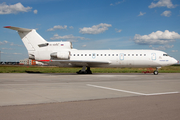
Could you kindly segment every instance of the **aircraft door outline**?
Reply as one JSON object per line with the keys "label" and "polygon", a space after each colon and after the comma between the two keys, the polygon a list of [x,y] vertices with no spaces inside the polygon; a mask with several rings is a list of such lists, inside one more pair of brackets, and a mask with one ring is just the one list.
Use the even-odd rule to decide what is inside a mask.
{"label": "aircraft door outline", "polygon": [[156,60],[156,53],[151,53],[151,60]]}
{"label": "aircraft door outline", "polygon": [[122,62],[124,59],[124,53],[120,53],[119,56],[119,58]]}

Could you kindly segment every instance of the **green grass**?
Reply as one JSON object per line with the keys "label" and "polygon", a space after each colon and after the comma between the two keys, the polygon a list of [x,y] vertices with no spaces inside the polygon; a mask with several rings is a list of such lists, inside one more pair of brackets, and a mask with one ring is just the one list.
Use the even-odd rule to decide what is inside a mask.
{"label": "green grass", "polygon": [[28,72],[37,73],[72,73],[77,71],[81,68],[68,68],[56,67],[40,66],[0,66],[0,73],[24,73]]}
{"label": "green grass", "polygon": [[[7,66],[3,65],[1,66],[0,67],[0,73],[28,73],[26,72],[33,73],[75,73],[81,69],[82,68],[68,68],[58,67],[42,66]],[[142,73],[142,71],[147,71],[150,69],[146,68],[91,68],[92,72],[95,73]],[[163,67],[160,69],[159,70],[160,73],[180,73],[180,66],[176,65],[175,66],[171,66]],[[155,69],[154,67],[153,72]]]}

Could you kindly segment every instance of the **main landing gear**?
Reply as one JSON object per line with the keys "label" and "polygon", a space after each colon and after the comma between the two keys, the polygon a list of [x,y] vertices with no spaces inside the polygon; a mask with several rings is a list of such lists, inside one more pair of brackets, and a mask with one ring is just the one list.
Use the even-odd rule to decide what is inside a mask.
{"label": "main landing gear", "polygon": [[153,71],[154,75],[158,75],[158,69],[162,67],[157,67],[155,71],[154,72]]}
{"label": "main landing gear", "polygon": [[75,73],[80,74],[92,74],[92,70],[91,72],[90,67],[87,67],[87,70],[85,65],[84,67],[83,65],[82,70],[80,70],[77,72]]}

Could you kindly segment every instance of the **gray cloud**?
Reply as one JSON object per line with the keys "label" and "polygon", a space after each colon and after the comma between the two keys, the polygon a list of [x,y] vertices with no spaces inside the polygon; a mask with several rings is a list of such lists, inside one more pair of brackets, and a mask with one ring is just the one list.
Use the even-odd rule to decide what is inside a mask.
{"label": "gray cloud", "polygon": [[170,17],[171,15],[171,11],[164,11],[161,15],[161,16]]}
{"label": "gray cloud", "polygon": [[73,36],[72,34],[63,36],[58,36],[60,35],[56,34],[51,38],[50,37],[51,40],[64,39],[65,39],[72,42],[77,42],[78,39],[83,40],[91,40],[88,38],[77,36]]}
{"label": "gray cloud", "polygon": [[149,47],[155,50],[165,50],[171,48],[175,47],[173,46],[175,45],[167,45],[155,47],[154,48],[151,44]]}
{"label": "gray cloud", "polygon": [[178,50],[171,50],[171,52],[178,52]]}
{"label": "gray cloud", "polygon": [[137,16],[142,16],[146,14],[146,12],[144,12],[144,13],[140,11],[140,14]]}
{"label": "gray cloud", "polygon": [[170,42],[174,42],[176,38],[177,39],[180,39],[180,35],[177,33],[173,31],[171,32],[167,30],[163,31],[165,32],[160,31],[152,32],[151,34],[147,35],[142,35],[142,36],[138,34],[135,34],[134,38],[134,42],[138,44],[147,44],[151,45],[156,44],[166,44]]}
{"label": "gray cloud", "polygon": [[60,25],[56,25],[58,26],[54,26],[54,27],[47,30],[48,31],[52,31],[64,29],[67,29],[67,25],[64,25],[64,27]]}
{"label": "gray cloud", "polygon": [[33,11],[35,15],[36,14],[39,12],[36,10]]}
{"label": "gray cloud", "polygon": [[112,27],[112,25],[111,24],[101,23],[98,25],[93,25],[92,27],[88,27],[80,28],[80,29],[79,33],[84,34],[99,34],[105,32],[107,29],[108,31],[108,27]]}
{"label": "gray cloud", "polygon": [[161,7],[174,8],[178,5],[173,5],[171,1],[172,0],[160,0],[156,3],[152,2],[151,5],[147,6],[150,8]]}
{"label": "gray cloud", "polygon": [[20,12],[27,12],[31,11],[32,7],[25,7],[20,3],[19,3],[12,5],[7,5],[4,1],[1,5],[0,3],[0,14],[16,14]]}
{"label": "gray cloud", "polygon": [[110,6],[114,6],[122,3],[126,1],[124,0],[123,1],[119,1],[115,3],[111,3]]}
{"label": "gray cloud", "polygon": [[123,30],[115,28],[115,31],[119,33]]}

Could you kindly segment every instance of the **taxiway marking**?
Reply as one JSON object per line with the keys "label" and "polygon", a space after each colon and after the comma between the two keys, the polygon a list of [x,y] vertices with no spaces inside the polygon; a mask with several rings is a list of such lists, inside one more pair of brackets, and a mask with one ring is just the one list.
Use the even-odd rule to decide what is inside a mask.
{"label": "taxiway marking", "polygon": [[176,91],[174,92],[168,92],[158,93],[154,93],[148,94],[136,92],[124,90],[112,88],[101,86],[94,85],[90,84],[86,84],[87,86],[99,88],[111,90],[116,91],[129,93],[139,95],[146,95],[144,96],[157,95],[167,94],[171,94],[180,93]]}

